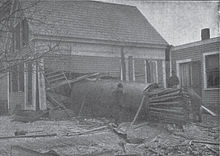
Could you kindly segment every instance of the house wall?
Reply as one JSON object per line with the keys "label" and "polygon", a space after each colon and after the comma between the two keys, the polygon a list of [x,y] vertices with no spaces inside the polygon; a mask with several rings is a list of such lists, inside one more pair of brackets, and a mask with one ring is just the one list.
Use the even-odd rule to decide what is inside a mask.
{"label": "house wall", "polygon": [[[208,106],[214,110],[216,110],[216,108],[220,108],[219,104],[220,102],[220,96],[219,98],[220,93],[220,89],[208,89],[204,88],[204,71],[203,66],[204,64],[203,59],[203,55],[204,53],[219,52],[220,42],[220,41],[216,41],[216,42],[209,43],[200,45],[183,47],[184,48],[173,47],[175,48],[171,49],[171,62],[172,70],[178,70],[176,69],[177,65],[176,62],[180,60],[192,59],[190,60],[193,61],[200,61],[201,63],[201,71],[200,69],[201,75],[201,88],[203,104],[207,105]],[[203,42],[205,41],[200,41]]]}
{"label": "house wall", "polygon": [[[120,60],[122,47],[118,46],[99,44],[78,43],[62,42],[56,49],[52,54],[56,54],[59,56],[48,55],[45,59],[45,67],[55,70],[72,71],[72,72],[81,73],[98,72],[107,75],[120,78],[121,64]],[[144,60],[147,59],[154,60],[158,60],[158,66],[159,82],[163,84],[163,74],[162,63],[165,59],[165,49],[153,48],[131,47],[123,47],[123,51],[125,56],[125,60],[127,65],[129,55],[132,56],[133,60],[140,60],[136,64],[136,73],[139,69],[143,75],[145,71],[145,67]],[[54,42],[37,41],[35,44],[36,46],[36,51],[42,52],[48,52],[48,45],[54,48],[55,44]],[[142,78],[139,82],[146,82]],[[135,73],[135,68],[134,71]]]}

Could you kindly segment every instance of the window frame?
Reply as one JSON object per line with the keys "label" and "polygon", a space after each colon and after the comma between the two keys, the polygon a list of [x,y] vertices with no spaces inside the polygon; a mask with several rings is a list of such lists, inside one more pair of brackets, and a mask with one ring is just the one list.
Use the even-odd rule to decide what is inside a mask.
{"label": "window frame", "polygon": [[[26,47],[29,43],[29,24],[27,19],[25,18],[23,19],[17,23],[14,27],[13,39],[14,49],[15,52],[20,50],[24,47]],[[19,42],[18,40],[19,38]]]}
{"label": "window frame", "polygon": [[[24,80],[25,82],[24,77],[24,64],[22,63],[18,64],[17,64],[13,66],[12,66],[9,72],[9,91],[10,93],[14,92],[12,93],[19,92],[24,92]],[[14,78],[14,74],[16,75]],[[16,88],[13,87],[16,86]],[[16,85],[15,83],[16,81]]]}
{"label": "window frame", "polygon": [[21,28],[21,24],[19,21],[14,27],[14,31],[13,38],[14,42],[13,40],[14,44],[14,50],[15,52],[20,50],[22,48],[21,41],[21,34],[22,36]]}
{"label": "window frame", "polygon": [[[152,59],[145,59],[145,83],[159,83],[158,66],[158,60]],[[155,70],[156,74],[155,72],[156,76],[155,74],[155,81],[157,82],[148,82],[149,80],[148,81],[148,77],[147,73],[148,75],[147,66],[147,61],[150,65],[150,63],[155,63]]]}
{"label": "window frame", "polygon": [[209,52],[203,53],[203,79],[204,83],[203,88],[205,90],[213,90],[220,89],[220,87],[218,88],[208,88],[207,85],[207,79],[206,64],[206,57],[212,55],[219,54],[219,60],[220,58],[220,53],[217,51],[213,51],[215,52]]}

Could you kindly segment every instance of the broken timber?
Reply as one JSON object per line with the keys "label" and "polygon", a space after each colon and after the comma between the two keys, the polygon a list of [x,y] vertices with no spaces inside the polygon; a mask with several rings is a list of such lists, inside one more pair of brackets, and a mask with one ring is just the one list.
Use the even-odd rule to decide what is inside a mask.
{"label": "broken timber", "polygon": [[8,136],[0,137],[0,141],[2,139],[6,139],[19,138],[31,138],[44,137],[53,137],[58,135],[55,133],[52,134],[48,134],[34,135],[22,135],[12,136]]}
{"label": "broken timber", "polygon": [[216,114],[204,106],[202,104],[201,108],[211,115],[214,116],[218,116]]}
{"label": "broken timber", "polygon": [[205,141],[195,140],[191,140],[191,143],[198,143],[205,144],[214,145],[218,145],[219,147],[220,143],[219,142],[215,142]]}
{"label": "broken timber", "polygon": [[181,90],[183,89],[175,88],[167,88],[169,89],[164,89],[160,90],[156,89],[148,93],[150,100],[148,110],[145,111],[149,112],[150,119],[151,118],[156,118],[160,120],[163,120],[167,122],[176,123],[180,122],[183,123],[187,122],[189,118],[189,104],[190,98],[187,93],[188,92]]}
{"label": "broken timber", "polygon": [[57,84],[53,85],[46,90],[49,90],[54,89],[67,84],[70,85],[77,82],[84,80],[88,78],[97,76],[100,74],[98,73],[94,73],[92,74],[88,74],[75,78],[77,79],[69,80],[65,79],[65,81],[63,81]]}
{"label": "broken timber", "polygon": [[[119,83],[123,84],[123,93],[121,96],[121,106],[120,117],[119,122],[124,121],[131,121],[133,126],[136,120],[141,119],[154,120],[163,121],[171,123],[185,123],[190,122],[190,110],[191,94],[189,94],[187,90],[183,90],[182,88],[155,88],[158,86],[151,84],[145,84],[132,82],[128,82],[108,80],[103,80],[91,81],[87,80],[85,81],[81,81],[72,85],[71,98],[72,102],[71,109],[76,111],[76,114],[83,115],[81,114],[96,117],[117,118],[117,113],[113,113],[118,111],[117,98],[114,93]],[[144,95],[150,97],[148,98],[142,99]],[[150,88],[151,89],[146,90],[149,86],[154,86]]]}
{"label": "broken timber", "polygon": [[59,156],[59,154],[58,154],[54,151],[53,150],[43,153],[27,148],[17,145],[13,145],[12,147],[11,145],[11,156]]}

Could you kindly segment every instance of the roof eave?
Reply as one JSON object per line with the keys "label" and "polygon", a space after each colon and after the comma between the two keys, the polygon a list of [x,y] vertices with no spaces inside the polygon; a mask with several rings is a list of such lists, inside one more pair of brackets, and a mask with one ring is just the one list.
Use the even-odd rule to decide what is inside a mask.
{"label": "roof eave", "polygon": [[98,39],[84,38],[75,37],[63,36],[49,35],[41,34],[40,34],[34,33],[31,41],[50,41],[67,42],[81,43],[98,44],[111,45],[115,46],[138,47],[147,48],[151,48],[166,49],[168,45],[169,44],[156,44],[152,43],[134,42],[119,41],[109,40]]}
{"label": "roof eave", "polygon": [[174,51],[187,48],[194,47],[202,45],[209,44],[217,42],[220,42],[220,37],[214,37],[216,38],[205,39],[207,40],[202,40],[198,41],[185,44],[172,47],[172,51]]}

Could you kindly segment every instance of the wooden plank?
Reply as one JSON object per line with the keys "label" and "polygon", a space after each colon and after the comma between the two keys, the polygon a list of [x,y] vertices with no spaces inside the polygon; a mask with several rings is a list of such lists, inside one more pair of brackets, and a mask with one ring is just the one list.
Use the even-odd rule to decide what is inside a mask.
{"label": "wooden plank", "polygon": [[55,103],[57,105],[64,109],[65,113],[69,116],[67,117],[72,117],[69,113],[66,107],[64,106],[66,105],[64,105],[59,102],[49,94],[47,92],[47,100],[53,104]]}
{"label": "wooden plank", "polygon": [[[65,77],[61,76],[63,77],[59,77],[55,79],[49,80],[47,80],[51,83],[55,83],[57,81],[65,80]],[[67,83],[68,85],[68,80]]]}
{"label": "wooden plank", "polygon": [[166,94],[168,94],[174,92],[180,91],[180,89],[178,88],[165,88],[167,89],[162,89],[154,91],[149,92],[149,96],[151,97],[152,96],[160,96]]}
{"label": "wooden plank", "polygon": [[57,71],[47,72],[46,70],[45,75],[46,76],[48,76],[46,77],[53,75],[60,74],[61,72],[62,71]]}
{"label": "wooden plank", "polygon": [[63,73],[59,73],[59,74],[48,76],[46,76],[48,80],[53,79],[59,77],[63,77]]}
{"label": "wooden plank", "polygon": [[164,120],[178,121],[182,121],[187,122],[185,116],[183,115],[177,115],[171,114],[163,113],[152,111],[150,111],[150,116],[158,117],[159,119]]}
{"label": "wooden plank", "polygon": [[154,103],[159,102],[157,103],[161,102],[164,102],[176,100],[178,99],[179,100],[183,100],[183,97],[181,96],[172,96],[170,97],[162,98],[160,99],[150,100],[151,104],[153,102]]}
{"label": "wooden plank", "polygon": [[74,154],[74,156],[114,156],[113,152],[114,153],[113,151],[103,151],[101,152],[97,152],[86,154]]}
{"label": "wooden plank", "polygon": [[47,92],[47,100],[53,104],[60,107],[61,108],[66,109],[65,105],[64,105],[59,102],[54,98],[53,98],[51,94]]}
{"label": "wooden plank", "polygon": [[64,72],[63,71],[63,75],[68,84],[70,89],[71,89],[71,84],[69,83],[67,78]]}
{"label": "wooden plank", "polygon": [[151,110],[149,111],[154,111],[162,113],[166,113],[177,114],[183,115],[184,113],[182,111],[178,110],[172,110],[172,107],[171,109],[167,109],[155,108],[151,108],[153,107],[149,108]]}
{"label": "wooden plank", "polygon": [[162,96],[151,97],[150,100],[155,100],[165,98],[175,96],[179,96],[177,95],[181,96],[180,92],[178,91],[176,92],[175,92],[167,94],[161,95]]}
{"label": "wooden plank", "polygon": [[58,135],[55,133],[51,133],[53,134],[48,134],[34,135],[25,135],[11,136],[4,136],[0,137],[0,140],[6,139],[17,138],[31,138],[46,137],[53,137]]}
{"label": "wooden plank", "polygon": [[191,140],[191,143],[200,143],[205,144],[216,145],[220,145],[220,143],[218,142],[212,142],[208,141],[196,140]]}
{"label": "wooden plank", "polygon": [[148,96],[144,95],[143,94],[143,98],[142,96],[141,102],[137,111],[133,120],[130,125],[130,127],[134,124],[141,110],[141,108],[142,108],[145,101],[145,98]]}
{"label": "wooden plank", "polygon": [[11,156],[58,156],[58,154],[54,151],[53,150],[51,151],[45,152],[47,153],[43,153],[27,148],[17,145],[12,145],[11,148]]}
{"label": "wooden plank", "polygon": [[117,156],[142,156],[142,154],[116,154],[118,155],[114,155]]}
{"label": "wooden plank", "polygon": [[76,83],[80,81],[87,79],[85,78],[95,77],[93,76],[97,76],[100,74],[98,73],[92,73],[94,74],[89,74],[81,76],[82,77],[77,77],[76,79],[65,81],[63,81],[55,85],[48,89],[49,90],[59,87],[65,85],[69,83],[70,84]]}
{"label": "wooden plank", "polygon": [[201,108],[211,115],[214,116],[218,116],[216,114],[204,106],[202,104]]}
{"label": "wooden plank", "polygon": [[82,135],[89,134],[89,133],[98,131],[103,130],[108,128],[108,126],[103,126],[96,128],[92,129],[82,132],[80,132],[75,134],[71,134],[67,136],[73,136]]}
{"label": "wooden plank", "polygon": [[151,101],[149,105],[152,106],[177,106],[181,105],[181,103],[177,101],[173,101],[169,102],[162,102],[152,103]]}

